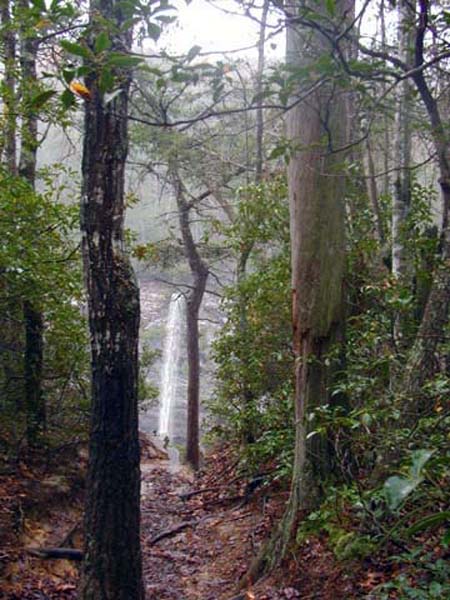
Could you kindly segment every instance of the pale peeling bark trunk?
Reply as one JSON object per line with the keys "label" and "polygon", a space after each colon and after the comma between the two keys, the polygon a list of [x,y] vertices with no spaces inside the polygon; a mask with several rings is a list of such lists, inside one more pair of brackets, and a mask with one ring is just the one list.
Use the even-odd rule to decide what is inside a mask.
{"label": "pale peeling bark trunk", "polygon": [[204,295],[209,272],[208,268],[200,256],[191,230],[190,217],[190,212],[193,207],[186,199],[184,187],[175,165],[171,165],[170,172],[175,192],[180,227],[185,254],[188,261],[193,279],[193,285],[187,296],[187,345],[188,367],[187,416],[186,460],[196,471],[200,465],[200,443],[199,428],[200,406],[200,362],[199,339],[199,312]]}
{"label": "pale peeling bark trunk", "polygon": [[[137,395],[138,373],[139,290],[132,268],[124,248],[124,176],[128,145],[127,116],[130,74],[123,71],[116,72],[122,92],[106,105],[98,88],[98,76],[93,74],[86,79],[93,98],[85,103],[85,127],[82,170],[81,224],[83,256],[88,298],[89,321],[91,340],[92,392],[92,407],[85,519],[85,552],[80,597],[84,600],[144,600],[139,532],[140,528],[140,481]],[[93,1],[90,13],[114,21],[119,28],[123,22],[118,4],[112,0]],[[121,52],[131,48],[131,34],[115,34],[112,50]]]}
{"label": "pale peeling bark trunk", "polygon": [[[397,101],[395,131],[395,157],[397,164],[397,170],[395,178],[392,211],[392,275],[404,284],[407,284],[408,263],[405,245],[405,223],[408,215],[411,199],[411,174],[410,170],[412,135],[410,120],[411,116],[411,84],[409,79],[405,79],[397,87]],[[398,7],[398,36],[399,58],[409,65],[410,63],[412,40],[412,24],[414,16],[409,7],[409,3],[404,0],[400,0]],[[401,338],[401,324],[397,319],[396,328],[396,337]]]}
{"label": "pale peeling bark trunk", "polygon": [[[317,407],[330,402],[328,387],[333,372],[325,360],[326,353],[340,337],[344,316],[343,283],[345,268],[345,209],[343,167],[343,156],[338,150],[345,140],[346,128],[345,118],[347,102],[341,89],[325,84],[289,112],[287,118],[287,136],[294,150],[288,168],[288,180],[290,204],[293,325],[293,341],[295,360],[295,453],[290,498],[284,515],[268,544],[253,564],[244,581],[256,579],[264,572],[275,567],[283,557],[294,532],[299,508],[311,507],[317,504],[322,491],[322,486],[330,475],[331,457],[328,441],[318,434],[307,439],[307,414]],[[294,67],[303,68],[330,49],[324,37],[314,30],[296,28],[294,19],[287,33],[287,61]],[[340,15],[349,5],[338,1],[337,11]],[[315,5],[314,10],[326,9],[321,5]]]}
{"label": "pale peeling bark trunk", "polygon": [[262,179],[264,159],[264,149],[263,145],[264,127],[264,117],[263,100],[261,96],[263,89],[263,77],[265,62],[265,36],[267,23],[267,19],[269,7],[269,0],[264,0],[261,17],[258,45],[258,61],[256,77],[256,96],[258,97],[256,115],[256,182],[259,183]]}
{"label": "pale peeling bark trunk", "polygon": [[[390,192],[390,175],[389,171],[391,156],[390,125],[390,118],[386,110],[383,116],[384,125],[383,126],[383,146],[382,151],[383,173],[383,183],[382,192],[386,197]],[[381,0],[380,7],[380,24],[381,42],[382,50],[386,52],[387,46],[386,25],[385,10],[386,12],[385,0]],[[387,83],[383,80],[381,86],[383,97],[386,93],[387,89]]]}

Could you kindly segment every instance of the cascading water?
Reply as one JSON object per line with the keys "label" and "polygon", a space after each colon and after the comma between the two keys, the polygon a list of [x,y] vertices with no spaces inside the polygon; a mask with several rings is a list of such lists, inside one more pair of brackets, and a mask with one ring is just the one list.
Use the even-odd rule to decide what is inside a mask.
{"label": "cascading water", "polygon": [[170,437],[172,432],[172,414],[177,396],[179,377],[181,354],[183,343],[183,336],[185,320],[185,301],[183,296],[178,293],[174,293],[171,297],[168,318],[166,328],[166,335],[163,348],[163,360],[161,374],[159,423],[158,432],[161,437]]}

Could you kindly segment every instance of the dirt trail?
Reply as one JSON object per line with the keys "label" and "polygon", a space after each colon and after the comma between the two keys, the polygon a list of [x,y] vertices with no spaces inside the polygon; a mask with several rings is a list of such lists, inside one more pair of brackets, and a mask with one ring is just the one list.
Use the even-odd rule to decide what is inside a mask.
{"label": "dirt trail", "polygon": [[[205,471],[196,477],[185,467],[165,458],[165,454],[146,434],[141,434],[142,460],[142,548],[144,581],[147,600],[274,600],[294,599],[345,600],[363,596],[355,592],[351,582],[335,562],[325,543],[317,539],[301,550],[279,571],[253,588],[238,594],[236,585],[282,512],[287,496],[287,491],[259,487],[250,494],[246,494],[246,480],[236,472],[236,461],[224,449],[210,456]],[[54,547],[67,544],[67,535],[82,519],[82,497],[68,492],[48,510],[47,498],[40,490],[43,512],[35,511],[25,518],[24,530],[20,536],[10,531],[9,542],[0,549],[0,600],[73,600],[77,599],[78,563],[61,560],[45,560],[29,555],[25,546]],[[32,472],[22,479],[0,481],[0,490],[7,491],[12,504],[18,498],[25,501],[36,496],[39,472]],[[73,540],[75,548],[82,548],[81,527]],[[11,522],[8,505],[4,505],[4,520],[5,524]]]}
{"label": "dirt trail", "polygon": [[[153,460],[142,464],[142,545],[146,591],[148,599],[195,600],[215,600],[232,598],[235,594],[236,582],[244,571],[253,553],[258,526],[264,523],[268,517],[239,501],[229,503],[216,495],[212,498],[206,493],[184,500],[179,496],[193,487],[205,485],[200,480],[195,481],[191,473],[184,467],[173,468],[168,461],[157,461]],[[224,496],[237,494],[225,488],[217,491]],[[158,535],[170,532],[174,533],[155,542]]]}

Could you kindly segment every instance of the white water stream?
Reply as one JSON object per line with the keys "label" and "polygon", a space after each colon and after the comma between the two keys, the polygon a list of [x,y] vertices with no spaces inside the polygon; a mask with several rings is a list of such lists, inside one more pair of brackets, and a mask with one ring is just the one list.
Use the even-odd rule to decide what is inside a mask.
{"label": "white water stream", "polygon": [[165,337],[163,349],[163,360],[161,372],[159,420],[158,435],[171,438],[172,430],[172,414],[177,395],[179,380],[180,363],[183,344],[183,338],[185,323],[185,301],[183,296],[179,293],[174,293],[171,297]]}

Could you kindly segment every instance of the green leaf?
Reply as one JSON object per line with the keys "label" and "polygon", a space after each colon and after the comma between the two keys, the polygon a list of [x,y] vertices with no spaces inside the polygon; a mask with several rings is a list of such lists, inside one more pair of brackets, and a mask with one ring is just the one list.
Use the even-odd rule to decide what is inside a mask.
{"label": "green leaf", "polygon": [[69,53],[86,59],[91,59],[92,55],[91,51],[86,47],[63,39],[60,43],[61,47]]}
{"label": "green leaf", "polygon": [[115,79],[110,69],[103,69],[100,75],[99,82],[99,88],[102,93],[105,93],[109,91],[113,88]]}
{"label": "green leaf", "polygon": [[147,31],[148,35],[152,40],[156,41],[158,40],[160,36],[162,31],[160,26],[155,23],[151,22],[147,22]]}
{"label": "green leaf", "polygon": [[126,68],[130,68],[138,65],[142,63],[143,59],[139,57],[118,53],[111,53],[108,57],[107,64],[111,66],[121,67]]}
{"label": "green leaf", "polygon": [[95,41],[95,51],[96,53],[100,53],[110,48],[111,44],[111,42],[107,33],[107,32],[102,31],[97,37]]}
{"label": "green leaf", "polygon": [[89,75],[92,71],[91,67],[83,65],[83,66],[78,67],[76,71],[76,76],[80,78]]}
{"label": "green leaf", "polygon": [[57,92],[53,90],[47,90],[37,94],[33,97],[32,97],[30,102],[31,106],[31,108],[36,109],[40,109],[50,98],[54,96]]}
{"label": "green leaf", "polygon": [[278,158],[282,156],[286,153],[286,146],[284,145],[277,145],[271,152],[269,156],[269,160],[273,160]]}
{"label": "green leaf", "polygon": [[422,479],[412,479],[404,477],[392,476],[384,483],[384,490],[386,499],[388,506],[391,510],[396,510],[409,494],[415,490],[417,486],[421,483]]}
{"label": "green leaf", "polygon": [[325,4],[327,12],[332,16],[334,16],[336,11],[336,9],[335,0],[325,0]]}
{"label": "green leaf", "polygon": [[413,535],[418,532],[427,529],[434,527],[443,523],[450,520],[450,511],[443,511],[426,517],[420,520],[406,530],[407,535]]}
{"label": "green leaf", "polygon": [[68,109],[75,105],[76,101],[74,95],[69,91],[71,90],[66,90],[62,93],[60,98],[64,108]]}
{"label": "green leaf", "polygon": [[73,69],[65,69],[62,71],[62,75],[66,83],[69,84],[71,83],[75,76],[75,70]]}
{"label": "green leaf", "polygon": [[418,478],[421,476],[421,472],[423,468],[435,451],[429,450],[420,449],[422,450],[417,450],[412,453],[412,463],[410,469],[410,473],[412,478]]}
{"label": "green leaf", "polygon": [[442,544],[447,547],[448,546],[450,545],[450,529],[448,529],[444,535],[442,539]]}
{"label": "green leaf", "polygon": [[42,12],[46,12],[46,7],[45,0],[31,0],[31,4]]}
{"label": "green leaf", "polygon": [[154,17],[154,18],[164,24],[170,24],[176,21],[178,17],[174,16],[158,15]]}
{"label": "green leaf", "polygon": [[201,46],[197,45],[193,45],[195,46],[191,47],[187,54],[186,58],[187,62],[191,62],[200,52],[201,50]]}

